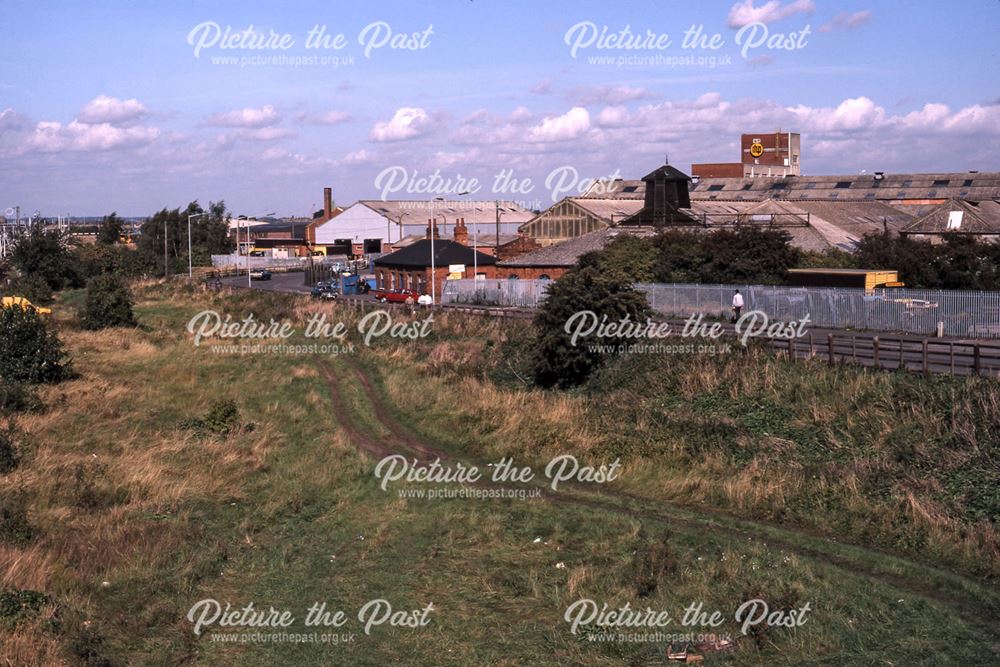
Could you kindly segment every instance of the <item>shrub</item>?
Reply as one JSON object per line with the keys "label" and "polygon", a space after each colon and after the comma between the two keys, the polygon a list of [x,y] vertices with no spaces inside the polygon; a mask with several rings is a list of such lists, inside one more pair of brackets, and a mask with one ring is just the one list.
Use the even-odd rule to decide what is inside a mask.
{"label": "shrub", "polygon": [[250,423],[245,424],[240,422],[239,410],[235,402],[227,399],[214,401],[205,417],[187,419],[181,422],[181,427],[194,431],[199,434],[228,435],[239,430],[250,431],[254,428],[254,424]]}
{"label": "shrub", "polygon": [[582,311],[590,311],[600,320],[606,317],[608,322],[616,322],[627,317],[632,323],[643,323],[650,317],[651,311],[644,294],[633,289],[629,282],[610,278],[596,266],[590,265],[571,271],[555,282],[549,289],[547,298],[535,319],[537,340],[533,368],[535,383],[543,387],[571,387],[583,383],[594,369],[600,366],[606,358],[617,353],[603,348],[606,343],[613,348],[626,339],[609,340],[592,337],[574,342],[572,336],[565,328],[571,317]]}
{"label": "shrub", "polygon": [[34,389],[24,384],[0,382],[0,415],[10,414],[20,412],[33,412],[42,410],[42,403]]}
{"label": "shrub", "polygon": [[51,303],[53,299],[53,290],[42,276],[38,274],[29,274],[21,277],[16,280],[11,287],[11,294],[24,297],[35,304],[43,305]]}
{"label": "shrub", "polygon": [[102,274],[90,280],[87,286],[85,304],[79,315],[82,326],[90,330],[97,330],[111,327],[134,326],[136,322],[133,311],[133,303],[131,294],[126,284],[118,277],[112,274]]}
{"label": "shrub", "polygon": [[12,628],[22,621],[31,619],[38,616],[43,606],[49,602],[48,596],[43,593],[31,590],[11,589],[0,590],[0,627]]}
{"label": "shrub", "polygon": [[37,313],[16,307],[0,308],[0,379],[7,383],[30,383],[57,382],[68,377],[70,371],[68,359],[57,336]]}
{"label": "shrub", "polygon": [[4,499],[0,511],[0,543],[4,543],[16,545],[21,545],[31,540],[34,535],[34,531],[28,520],[26,511],[22,503]]}
{"label": "shrub", "polygon": [[0,474],[5,474],[14,470],[17,466],[20,460],[19,449],[17,442],[19,432],[13,424],[8,424],[7,428],[0,431]]}

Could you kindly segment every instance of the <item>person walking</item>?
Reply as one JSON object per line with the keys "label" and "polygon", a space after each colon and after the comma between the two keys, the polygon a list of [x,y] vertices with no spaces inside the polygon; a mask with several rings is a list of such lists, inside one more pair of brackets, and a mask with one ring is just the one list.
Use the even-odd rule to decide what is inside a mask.
{"label": "person walking", "polygon": [[732,320],[733,324],[739,320],[744,304],[744,300],[738,289],[736,290],[732,300],[732,310],[734,314]]}

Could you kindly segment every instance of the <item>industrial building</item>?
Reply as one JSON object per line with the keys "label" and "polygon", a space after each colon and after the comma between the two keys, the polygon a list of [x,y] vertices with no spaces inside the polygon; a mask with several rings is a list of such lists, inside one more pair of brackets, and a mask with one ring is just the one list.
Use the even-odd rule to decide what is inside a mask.
{"label": "industrial building", "polygon": [[446,200],[441,201],[405,200],[360,200],[327,219],[316,224],[310,231],[312,245],[320,247],[351,247],[354,254],[387,252],[392,249],[405,246],[424,237],[428,218],[439,222],[442,235],[447,236],[460,217],[465,220],[470,237],[492,237],[494,245],[498,234],[516,236],[519,227],[531,219],[534,213],[513,202]]}
{"label": "industrial building", "polygon": [[692,164],[691,172],[693,177],[706,178],[741,178],[797,176],[801,174],[801,137],[799,133],[783,132],[780,129],[772,133],[750,133],[741,135],[741,161],[733,163],[710,163]]}

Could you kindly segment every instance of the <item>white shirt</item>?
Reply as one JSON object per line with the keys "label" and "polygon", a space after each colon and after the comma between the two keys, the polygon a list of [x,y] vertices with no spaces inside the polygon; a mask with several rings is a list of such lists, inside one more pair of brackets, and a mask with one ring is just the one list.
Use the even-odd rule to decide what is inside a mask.
{"label": "white shirt", "polygon": [[733,298],[732,303],[733,308],[744,307],[744,301],[742,295],[738,293],[736,293]]}

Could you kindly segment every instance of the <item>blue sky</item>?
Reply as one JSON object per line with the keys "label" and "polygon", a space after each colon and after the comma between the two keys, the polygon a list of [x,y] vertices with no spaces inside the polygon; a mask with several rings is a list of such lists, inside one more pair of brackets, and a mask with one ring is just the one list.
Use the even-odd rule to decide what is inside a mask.
{"label": "blue sky", "polygon": [[[399,185],[436,172],[453,185],[477,178],[476,198],[508,197],[543,207],[589,178],[642,176],[666,155],[685,171],[692,162],[736,161],[740,131],[792,130],[803,133],[803,173],[853,173],[861,171],[1000,170],[1000,66],[995,35],[1000,23],[1000,1],[966,0],[960,3],[799,0],[729,0],[721,2],[520,2],[445,0],[430,7],[414,2],[353,3],[155,2],[53,3],[6,0],[0,8],[5,43],[0,58],[0,210],[16,205],[48,215],[148,214],[161,207],[223,198],[236,213],[308,214],[320,205],[322,186],[330,185],[339,204],[362,198],[428,198],[440,193],[433,188]],[[197,56],[188,36],[203,23],[222,29],[289,36],[289,48],[223,48],[208,41]],[[719,49],[684,48],[681,38],[693,24],[724,41]],[[307,49],[307,32],[320,25],[347,42],[341,49]],[[592,30],[618,33],[627,27],[638,39],[627,47],[586,42]],[[798,48],[739,47],[736,36],[765,33]],[[525,192],[495,192],[494,179],[502,170],[533,187]],[[366,26],[368,37],[390,40],[366,55],[359,39]],[[299,58],[299,63],[259,64],[248,58]],[[582,41],[574,56],[570,44],[577,35]]]}

